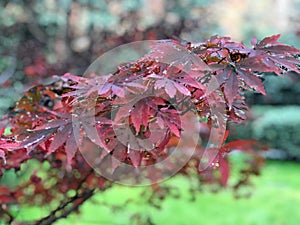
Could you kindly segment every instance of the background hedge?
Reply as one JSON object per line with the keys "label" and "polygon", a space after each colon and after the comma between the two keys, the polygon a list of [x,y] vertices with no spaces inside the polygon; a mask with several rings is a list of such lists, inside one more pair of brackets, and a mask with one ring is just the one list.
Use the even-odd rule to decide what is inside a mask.
{"label": "background hedge", "polygon": [[[255,106],[251,108],[253,114],[252,116],[253,120],[248,122],[246,125],[231,125],[231,129],[233,130],[233,134],[230,137],[230,139],[255,139],[268,146],[272,149],[283,150],[285,154],[281,154],[282,157],[290,159],[300,160],[300,106]],[[274,151],[273,151],[275,155],[279,151]]]}

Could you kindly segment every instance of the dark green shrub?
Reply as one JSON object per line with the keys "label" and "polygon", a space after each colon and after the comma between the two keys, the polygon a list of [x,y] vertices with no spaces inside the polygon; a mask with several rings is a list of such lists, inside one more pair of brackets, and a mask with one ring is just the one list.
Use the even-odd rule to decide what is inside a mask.
{"label": "dark green shrub", "polygon": [[279,149],[285,150],[291,158],[296,158],[300,160],[300,106],[289,106],[287,107],[273,107],[269,110],[265,110],[265,108],[258,108],[257,112],[258,118],[251,125],[253,133],[253,138],[261,141],[267,143],[271,147]]}
{"label": "dark green shrub", "polygon": [[299,75],[291,72],[285,76],[277,76],[271,75],[265,76],[264,85],[265,85],[266,95],[264,96],[257,93],[247,93],[247,100],[250,105],[300,105],[300,82]]}
{"label": "dark green shrub", "polygon": [[255,119],[251,122],[245,125],[232,126],[231,129],[234,131],[230,139],[255,139],[267,145],[272,149],[276,149],[283,150],[287,153],[288,158],[300,160],[300,106],[287,106],[283,107],[265,106],[257,106],[252,108]]}

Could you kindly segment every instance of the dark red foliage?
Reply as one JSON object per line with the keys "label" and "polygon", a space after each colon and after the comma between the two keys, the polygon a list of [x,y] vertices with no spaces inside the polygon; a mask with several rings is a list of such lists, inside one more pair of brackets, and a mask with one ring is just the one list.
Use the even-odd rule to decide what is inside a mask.
{"label": "dark red foliage", "polygon": [[[97,174],[84,159],[78,147],[85,149],[100,148],[99,154],[91,156],[98,164],[113,173],[124,163],[135,167],[151,165],[166,159],[171,152],[172,148],[176,147],[184,131],[180,117],[191,111],[205,121],[201,126],[199,135],[204,139],[211,130],[222,131],[215,118],[221,117],[228,122],[241,123],[246,120],[245,113],[247,109],[243,96],[244,90],[252,90],[265,94],[264,87],[261,78],[264,73],[271,72],[280,75],[287,71],[299,72],[299,58],[300,50],[278,42],[279,34],[259,41],[253,39],[251,48],[241,43],[232,42],[230,38],[214,36],[202,43],[179,42],[170,40],[158,42],[153,47],[152,52],[135,61],[119,65],[115,74],[93,74],[89,77],[81,77],[68,74],[55,78],[52,84],[36,86],[25,93],[8,116],[9,122],[6,128],[12,132],[8,135],[3,134],[5,127],[1,128],[0,149],[0,162],[1,174],[10,169],[19,170],[22,164],[28,161],[36,160],[40,163],[41,171],[46,164],[51,168],[42,176],[36,170],[29,180],[12,189],[0,185],[0,203],[7,208],[6,212],[9,216],[9,203],[20,204],[28,202],[42,205],[58,199],[62,205],[73,204],[74,209],[91,196],[95,189],[105,189],[110,187],[110,181]],[[179,172],[188,175],[191,168],[195,168],[201,180],[207,183],[217,183],[226,187],[230,172],[230,164],[226,156],[233,150],[240,150],[254,156],[246,175],[256,174],[262,162],[255,148],[262,148],[254,141],[237,141],[226,143],[227,130],[225,136],[218,147],[198,146],[193,156]],[[154,149],[150,151],[138,141],[130,145],[122,142],[116,136],[115,125],[128,123],[131,132],[139,141],[151,139]],[[199,168],[204,151],[217,153],[209,159],[211,163],[204,171]],[[24,70],[29,75],[41,74],[42,70],[38,64],[34,67],[28,67]],[[224,114],[220,115],[211,110],[212,102],[225,107]],[[161,176],[158,170],[144,175],[153,182]],[[67,199],[63,196],[70,190],[75,190],[75,196]],[[55,210],[44,220],[46,224],[57,215]],[[209,85],[214,78],[218,83],[218,87],[211,89]],[[137,95],[148,96],[133,103]],[[110,161],[111,154],[116,160]],[[61,216],[65,216],[63,206]],[[171,166],[178,162],[169,162]],[[236,186],[246,183],[245,180]],[[136,150],[146,148],[142,151]]]}

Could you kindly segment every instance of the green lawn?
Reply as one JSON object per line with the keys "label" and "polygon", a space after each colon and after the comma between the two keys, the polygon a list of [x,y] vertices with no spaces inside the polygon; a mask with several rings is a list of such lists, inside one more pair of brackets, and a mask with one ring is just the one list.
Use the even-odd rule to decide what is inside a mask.
{"label": "green lawn", "polygon": [[[217,194],[206,192],[198,194],[195,201],[191,201],[188,189],[190,184],[182,177],[176,177],[167,181],[182,195],[178,199],[169,197],[165,201],[161,202],[161,209],[154,208],[145,203],[143,197],[139,194],[146,188],[138,187],[132,187],[116,186],[104,193],[100,193],[94,196],[92,200],[82,206],[82,213],[71,215],[68,219],[64,219],[54,224],[57,225],[125,225],[133,224],[130,220],[130,216],[138,212],[141,216],[151,215],[151,219],[154,224],[159,225],[169,224],[176,225],[188,225],[192,224],[201,225],[233,225],[237,224],[242,225],[300,225],[300,164],[285,162],[268,161],[264,168],[261,176],[253,179],[255,186],[252,197],[241,199],[234,199],[232,192],[224,190]],[[18,217],[20,221],[33,216],[37,213],[37,209],[25,210],[21,211]],[[136,203],[130,203],[124,208],[117,207],[129,199]],[[105,202],[111,203],[117,206],[112,209],[106,206]]]}

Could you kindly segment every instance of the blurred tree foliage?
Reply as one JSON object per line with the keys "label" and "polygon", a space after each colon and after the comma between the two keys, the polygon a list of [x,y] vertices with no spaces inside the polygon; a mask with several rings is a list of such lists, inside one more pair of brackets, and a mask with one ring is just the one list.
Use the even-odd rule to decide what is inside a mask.
{"label": "blurred tree foliage", "polygon": [[3,0],[0,4],[0,57],[0,115],[18,98],[20,93],[29,85],[43,82],[46,77],[55,74],[62,74],[68,71],[79,75],[83,73],[89,64],[104,52],[122,44],[134,41],[150,39],[162,39],[176,37],[187,39],[205,39],[211,35],[213,24],[209,20],[209,10],[206,6],[211,3],[203,0],[120,0],[79,0],[75,1],[69,0],[15,0],[11,1]]}

